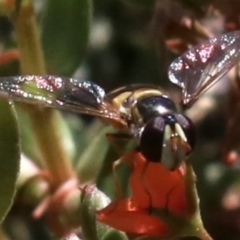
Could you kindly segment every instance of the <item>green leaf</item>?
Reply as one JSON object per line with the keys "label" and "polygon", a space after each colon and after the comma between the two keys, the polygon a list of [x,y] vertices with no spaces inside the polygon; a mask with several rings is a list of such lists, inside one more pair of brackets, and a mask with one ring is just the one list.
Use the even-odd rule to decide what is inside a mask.
{"label": "green leaf", "polygon": [[89,36],[89,31],[92,15],[92,4],[91,0],[67,0],[69,1],[61,0],[52,0],[47,2],[46,11],[43,18],[42,25],[42,40],[45,57],[48,69],[50,73],[62,75],[71,75],[77,69],[84,57]]}
{"label": "green leaf", "polygon": [[128,240],[128,238],[125,233],[115,230],[111,230],[113,229],[109,230],[101,240]]}
{"label": "green leaf", "polygon": [[111,228],[108,226],[97,221],[96,216],[96,210],[104,208],[108,203],[109,205],[110,200],[106,195],[95,187],[95,185],[89,185],[82,189],[81,203],[80,210],[80,214],[82,225],[82,229],[83,235],[85,240],[97,240],[101,239],[104,234]]}
{"label": "green leaf", "polygon": [[16,120],[13,112],[13,108],[8,101],[4,100],[0,100],[0,110],[1,108],[0,115],[0,224],[6,215],[12,204],[15,193],[15,188],[18,174],[19,170],[19,164],[20,154],[18,136],[18,132]]}

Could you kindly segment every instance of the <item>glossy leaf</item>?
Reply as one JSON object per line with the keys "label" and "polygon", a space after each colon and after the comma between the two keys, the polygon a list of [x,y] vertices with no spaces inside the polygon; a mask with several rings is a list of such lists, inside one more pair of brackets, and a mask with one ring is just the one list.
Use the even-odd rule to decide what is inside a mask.
{"label": "glossy leaf", "polygon": [[125,233],[119,231],[113,230],[112,229],[108,231],[101,240],[128,240],[128,238]]}
{"label": "glossy leaf", "polygon": [[94,185],[89,185],[82,189],[81,203],[80,210],[80,216],[82,220],[82,232],[85,240],[98,240],[102,238],[110,228],[104,224],[100,223],[96,221],[96,209],[100,209],[106,206],[110,201],[108,197],[103,193],[97,189]]}
{"label": "glossy leaf", "polygon": [[14,117],[12,106],[8,102],[4,100],[0,100],[0,110],[1,108],[0,115],[0,177],[1,175],[0,182],[0,222],[3,220],[12,204],[15,193],[15,188],[19,169],[20,149],[19,151],[18,133],[17,126],[15,116]]}
{"label": "glossy leaf", "polygon": [[44,52],[47,65],[49,72],[52,73],[62,75],[71,75],[77,69],[84,57],[86,50],[89,34],[92,12],[92,5],[91,0],[71,0],[67,1],[61,0],[52,0],[47,2],[46,11],[43,18],[42,25],[42,39]]}

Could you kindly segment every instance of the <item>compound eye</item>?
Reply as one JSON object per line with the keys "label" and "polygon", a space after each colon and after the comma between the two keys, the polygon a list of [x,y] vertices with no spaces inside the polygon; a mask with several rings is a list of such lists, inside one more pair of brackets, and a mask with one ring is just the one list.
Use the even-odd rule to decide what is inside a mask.
{"label": "compound eye", "polygon": [[187,141],[191,148],[191,152],[192,151],[195,145],[196,139],[195,131],[194,126],[192,122],[189,118],[184,115],[180,114],[176,114],[175,117],[178,123],[179,123],[183,130],[187,139]]}
{"label": "compound eye", "polygon": [[140,150],[145,157],[150,161],[155,162],[159,162],[161,158],[162,152],[163,139],[164,135],[165,123],[165,119],[161,117],[156,117],[148,121],[142,132],[140,140]]}

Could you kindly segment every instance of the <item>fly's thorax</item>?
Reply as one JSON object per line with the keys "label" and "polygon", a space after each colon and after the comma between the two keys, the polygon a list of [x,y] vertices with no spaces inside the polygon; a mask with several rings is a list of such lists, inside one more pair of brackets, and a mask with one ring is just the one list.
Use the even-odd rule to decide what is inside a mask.
{"label": "fly's thorax", "polygon": [[132,115],[135,122],[140,125],[145,125],[149,120],[154,118],[158,116],[162,116],[168,114],[177,112],[177,109],[175,103],[169,98],[165,95],[161,94],[162,95],[155,95],[143,96],[139,98],[135,106],[132,110]]}
{"label": "fly's thorax", "polygon": [[159,162],[163,164],[167,169],[173,170],[177,168],[185,159],[188,154],[193,150],[195,143],[195,134],[193,125],[190,119],[182,114],[174,113],[167,113],[167,114],[160,116],[155,117],[149,120],[143,128],[142,132],[141,132],[139,148],[142,153],[146,158],[148,160],[152,162]]}
{"label": "fly's thorax", "polygon": [[[142,126],[143,126],[147,119],[150,118],[163,111],[166,114],[166,108],[171,108],[175,110],[176,108],[173,102],[169,98],[165,97],[163,97],[162,93],[158,88],[154,87],[150,87],[142,85],[131,85],[119,89],[109,93],[107,97],[111,99],[111,101],[115,108],[119,110],[119,111],[125,118],[129,125],[134,125],[140,128]],[[171,103],[170,105],[164,101],[167,98]],[[168,104],[170,106],[164,106]],[[162,100],[160,99],[165,98]]]}

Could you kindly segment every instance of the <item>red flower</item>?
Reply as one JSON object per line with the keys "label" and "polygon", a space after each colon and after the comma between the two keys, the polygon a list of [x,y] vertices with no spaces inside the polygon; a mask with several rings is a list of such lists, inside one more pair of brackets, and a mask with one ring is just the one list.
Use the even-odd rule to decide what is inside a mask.
{"label": "red flower", "polygon": [[182,219],[188,219],[188,217],[192,216],[192,211],[188,206],[186,191],[186,183],[184,177],[185,171],[182,167],[174,171],[169,171],[159,163],[148,162],[139,152],[134,155],[133,170],[130,179],[130,185],[132,192],[132,197],[125,199],[120,199],[113,202],[105,208],[97,212],[97,216],[98,220],[120,230],[130,233],[142,235],[163,236],[173,234],[173,227],[166,217],[161,218],[161,216],[172,214],[170,215]]}

